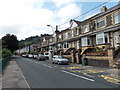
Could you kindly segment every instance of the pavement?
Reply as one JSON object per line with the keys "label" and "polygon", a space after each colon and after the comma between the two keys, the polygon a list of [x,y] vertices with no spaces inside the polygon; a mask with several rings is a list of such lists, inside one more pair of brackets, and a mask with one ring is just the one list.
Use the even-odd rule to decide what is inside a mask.
{"label": "pavement", "polygon": [[28,86],[26,81],[23,75],[18,66],[14,60],[11,60],[9,64],[4,72],[4,74],[2,76],[2,88],[28,88]]}
{"label": "pavement", "polygon": [[[31,88],[29,87],[36,88],[41,88],[39,87],[45,88],[45,87],[49,88],[54,87],[52,88],[65,87],[71,87],[75,88],[76,87],[80,88],[80,87],[80,83],[82,85],[81,88],[86,87],[85,85],[87,85],[87,87],[90,87],[89,85],[94,85],[92,86],[100,88],[102,84],[104,89],[104,87],[107,88],[107,87],[109,88],[113,85],[114,86],[113,87],[117,87],[120,85],[119,74],[120,69],[115,69],[103,68],[91,66],[83,66],[80,64],[74,64],[70,63],[69,65],[55,65],[51,64],[51,62],[47,60],[47,61],[42,62],[42,63],[35,60],[26,59],[20,58],[24,60],[24,62],[21,62],[21,60],[15,60],[17,61],[11,60],[9,65],[7,67],[2,77],[2,88]],[[80,79],[80,81],[78,79],[74,78],[71,76],[67,76],[60,72],[58,72],[58,68],[62,71],[63,69],[63,72],[68,73],[67,71],[71,71],[70,72],[69,74],[74,73],[78,75],[86,76],[88,78],[94,79],[93,78],[97,81],[97,80],[100,82],[104,82],[105,79],[106,86],[101,83],[94,83],[94,84],[90,82],[86,82],[86,81]],[[54,70],[51,70],[52,67],[58,67]],[[84,86],[81,82],[85,82],[86,83]],[[49,69],[47,70],[45,66],[47,66]],[[40,65],[36,65],[35,63],[39,64],[42,64]],[[49,73],[49,76],[47,76],[47,73]],[[62,80],[66,80],[64,82],[64,84]],[[73,84],[76,83],[76,84],[74,87]],[[68,83],[68,82],[73,82],[69,84]],[[45,75],[47,77],[44,79]],[[46,83],[46,82],[50,84],[49,85],[47,84]],[[48,77],[50,76],[51,77],[49,79]],[[61,81],[62,83],[58,82]],[[34,65],[33,62],[35,62]],[[57,77],[55,76],[59,76],[59,77]],[[60,76],[64,76],[62,77],[60,77]],[[55,80],[59,79],[58,80],[58,81]],[[41,79],[40,77],[41,74]],[[52,78],[54,77],[55,79]],[[108,86],[106,85],[109,84]],[[44,66],[42,66],[43,64]],[[36,72],[36,76],[35,74]],[[53,74],[54,72],[54,76]],[[39,80],[38,78],[39,76]],[[99,81],[98,79],[99,77]],[[38,72],[39,71],[41,72]],[[96,77],[98,78],[95,78]],[[54,83],[55,82],[57,83]],[[42,84],[39,84],[40,83]],[[116,84],[114,85],[113,84]],[[110,87],[109,86],[110,84]]]}

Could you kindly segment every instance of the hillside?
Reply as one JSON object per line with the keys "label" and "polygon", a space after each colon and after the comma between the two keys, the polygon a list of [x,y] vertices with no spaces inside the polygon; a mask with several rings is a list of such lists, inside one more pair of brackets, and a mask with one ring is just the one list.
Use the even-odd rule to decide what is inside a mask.
{"label": "hillside", "polygon": [[22,48],[29,45],[36,44],[40,44],[38,43],[42,42],[44,36],[49,35],[47,34],[41,34],[40,36],[36,35],[38,36],[33,36],[29,37],[24,40],[19,41],[19,48]]}

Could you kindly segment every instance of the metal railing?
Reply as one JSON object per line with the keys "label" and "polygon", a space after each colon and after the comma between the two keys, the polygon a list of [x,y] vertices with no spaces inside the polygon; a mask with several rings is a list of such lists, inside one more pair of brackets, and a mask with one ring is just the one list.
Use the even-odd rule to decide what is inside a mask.
{"label": "metal railing", "polygon": [[2,73],[8,64],[10,60],[10,57],[7,57],[0,60],[0,75]]}

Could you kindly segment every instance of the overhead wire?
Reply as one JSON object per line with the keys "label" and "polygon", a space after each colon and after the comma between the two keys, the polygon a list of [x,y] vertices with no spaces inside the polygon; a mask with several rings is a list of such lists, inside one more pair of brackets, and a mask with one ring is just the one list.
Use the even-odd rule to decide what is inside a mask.
{"label": "overhead wire", "polygon": [[[82,14],[72,19],[74,20],[88,13],[92,11],[105,4],[109,2],[110,1],[112,0],[106,0],[108,1],[104,2],[101,4],[93,8]],[[70,21],[67,21],[64,23],[57,26],[59,27],[71,21],[69,20]]]}

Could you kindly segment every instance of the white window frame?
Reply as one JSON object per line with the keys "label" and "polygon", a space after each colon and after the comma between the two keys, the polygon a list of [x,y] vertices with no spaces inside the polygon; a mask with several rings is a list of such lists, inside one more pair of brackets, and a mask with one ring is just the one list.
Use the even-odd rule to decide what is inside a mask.
{"label": "white window frame", "polygon": [[79,27],[77,27],[77,31],[76,35],[79,35]]}
{"label": "white window frame", "polygon": [[73,30],[71,31],[72,37],[74,37],[74,31]]}
{"label": "white window frame", "polygon": [[60,40],[61,39],[61,35],[59,35]]}
{"label": "white window frame", "polygon": [[89,32],[88,24],[86,25],[84,25],[83,28],[83,33],[85,33]]}
{"label": "white window frame", "polygon": [[[120,23],[120,11],[116,12],[115,12],[113,16],[114,18],[114,22],[115,24]],[[117,19],[117,20],[116,21],[116,19]]]}
{"label": "white window frame", "polygon": [[77,44],[76,48],[79,49],[79,41],[76,41],[76,46]]}
{"label": "white window frame", "polygon": [[64,33],[64,38],[67,39],[68,39],[68,32]]}
{"label": "white window frame", "polygon": [[91,39],[87,37],[82,37],[81,40],[81,45],[83,46],[90,46],[91,44],[90,42],[90,45],[88,45],[88,39]]}
{"label": "white window frame", "polygon": [[52,46],[49,46],[49,50],[52,50]]}
{"label": "white window frame", "polygon": [[[63,44],[63,48],[66,49],[70,48],[69,47],[69,43],[68,42],[64,42]],[[64,47],[65,44],[66,47]],[[68,47],[67,48],[67,46],[68,46]]]}
{"label": "white window frame", "polygon": [[[97,28],[101,28],[105,27],[105,18],[103,17],[97,20]],[[98,27],[98,23],[102,22],[103,20],[104,22],[104,26]]]}
{"label": "white window frame", "polygon": [[[107,32],[106,35],[107,33],[108,42],[105,42],[105,33],[99,33],[101,34],[97,34],[96,37],[96,44],[101,44],[109,43],[109,36]],[[103,39],[102,42],[98,41],[100,38]],[[100,42],[101,43],[99,43],[99,42]]]}
{"label": "white window frame", "polygon": [[58,45],[58,49],[62,49],[62,44],[60,42]]}
{"label": "white window frame", "polygon": [[50,38],[50,42],[52,42],[52,38]]}

